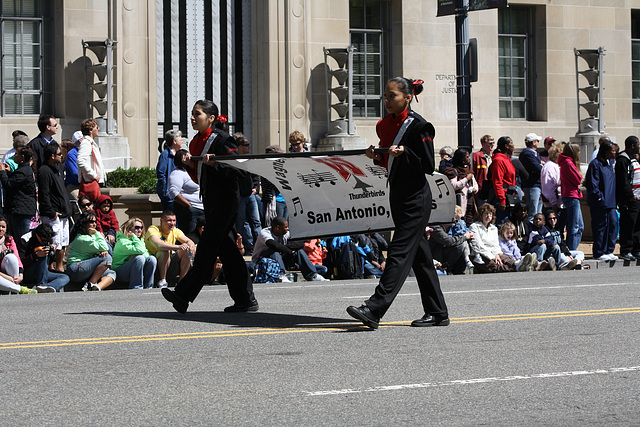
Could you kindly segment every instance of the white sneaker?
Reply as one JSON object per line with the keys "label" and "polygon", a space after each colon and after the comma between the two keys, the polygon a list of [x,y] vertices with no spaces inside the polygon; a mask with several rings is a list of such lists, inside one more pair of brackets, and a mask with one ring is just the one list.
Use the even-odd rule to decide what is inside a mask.
{"label": "white sneaker", "polygon": [[608,254],[605,254],[601,255],[601,256],[597,258],[597,260],[604,261],[610,261],[611,259]]}
{"label": "white sneaker", "polygon": [[84,284],[82,288],[82,291],[85,292],[89,291],[89,286],[90,284],[88,282]]}
{"label": "white sneaker", "polygon": [[618,260],[619,258],[612,253],[606,255],[609,257],[609,260],[614,261]]}
{"label": "white sneaker", "polygon": [[158,288],[166,288],[168,287],[168,283],[167,283],[166,279],[162,279],[158,281]]}
{"label": "white sneaker", "polygon": [[100,291],[102,290],[98,285],[94,283],[90,283],[89,290],[92,291]]}
{"label": "white sneaker", "polygon": [[312,278],[311,280],[314,281],[328,281],[330,280],[325,278],[321,275],[316,273]]}
{"label": "white sneaker", "polygon": [[37,293],[55,293],[56,291],[54,287],[44,285],[40,285],[36,286]]}
{"label": "white sneaker", "polygon": [[293,282],[289,279],[288,279],[286,275],[282,275],[281,277],[280,275],[280,282],[283,283],[290,283]]}

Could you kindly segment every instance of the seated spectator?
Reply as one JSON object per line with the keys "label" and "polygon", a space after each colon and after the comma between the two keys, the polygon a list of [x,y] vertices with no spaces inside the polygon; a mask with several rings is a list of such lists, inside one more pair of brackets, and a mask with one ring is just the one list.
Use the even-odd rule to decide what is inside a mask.
{"label": "seated spectator", "polygon": [[515,236],[517,244],[521,254],[525,254],[529,252],[529,248],[527,240],[532,225],[528,220],[528,208],[525,202],[517,202],[513,209],[513,213],[509,220],[516,227]]}
{"label": "seated spectator", "polygon": [[475,234],[469,230],[461,234],[457,232],[454,237],[451,233],[451,229],[455,224],[448,226],[438,225],[434,225],[430,234],[429,242],[434,259],[442,260],[442,265],[440,268],[444,269],[450,274],[464,274],[467,267],[473,268],[473,264],[469,265],[470,261],[468,256],[469,252],[469,246],[468,242],[475,238]]}
{"label": "seated spectator", "polygon": [[116,271],[118,280],[124,282],[129,282],[129,289],[146,289],[153,288],[157,259],[149,254],[144,241],[145,228],[142,220],[138,218],[132,218],[123,224],[117,235],[117,239],[113,253],[113,263],[112,268]]}
{"label": "seated spectator", "polygon": [[328,252],[325,241],[320,239],[312,239],[304,242],[303,248],[307,255],[311,263],[315,266],[317,273],[321,275],[326,278],[328,272],[328,268],[324,265],[323,266],[323,261],[326,257]]}
{"label": "seated spectator", "polygon": [[39,225],[33,230],[25,235],[20,245],[20,255],[24,270],[24,283],[35,283],[35,289],[39,292],[54,292],[59,291],[70,282],[69,275],[49,269],[50,264],[53,260],[55,251],[57,247],[55,243],[55,231],[51,225],[43,223]]}
{"label": "seated spectator", "polygon": [[[334,276],[339,279],[353,279],[371,276],[382,277],[382,272],[375,267],[369,261],[372,251],[368,244],[369,239],[362,234],[357,234],[352,236],[348,235],[335,237],[330,241],[329,245],[331,262]],[[349,252],[354,252],[357,256],[357,260],[350,257]],[[345,244],[350,244],[348,248]]]}
{"label": "seated spectator", "polygon": [[[470,231],[465,220],[465,213],[461,206],[456,205],[454,209],[454,218],[455,222],[450,226],[447,232],[450,236],[455,237],[464,235]],[[468,268],[473,268],[473,264],[471,262],[469,257],[470,251],[468,245],[463,245],[465,263]]]}
{"label": "seated spectator", "polygon": [[533,223],[531,227],[529,235],[527,238],[529,252],[537,254],[537,259],[547,261],[548,265],[547,269],[556,270],[556,264],[560,265],[560,249],[558,245],[556,245],[554,240],[547,228],[544,225],[545,221],[543,213],[536,213],[534,217]]}
{"label": "seated spectator", "polygon": [[280,278],[282,282],[290,282],[285,275],[287,266],[298,265],[305,279],[309,281],[329,281],[317,272],[316,266],[312,264],[303,248],[305,242],[289,242],[289,228],[288,221],[279,215],[272,219],[272,226],[263,228],[255,244],[252,258],[252,262],[259,263],[261,258],[271,258],[278,262],[280,266]]}
{"label": "seated spectator", "polygon": [[94,213],[86,213],[81,215],[78,222],[72,231],[66,272],[72,282],[86,282],[82,289],[86,291],[100,291],[111,285],[116,280],[116,273],[110,269],[112,258],[108,253],[109,245],[103,235],[96,228],[97,220]]}
{"label": "seated spectator", "polygon": [[23,266],[20,258],[18,255],[18,249],[14,240],[7,232],[7,222],[5,217],[0,214],[0,256],[1,260],[0,265],[0,291],[12,292],[20,294],[26,294],[37,293],[37,289],[30,289],[21,285],[23,278]]}
{"label": "seated spectator", "polygon": [[145,237],[145,243],[149,253],[157,258],[157,268],[158,288],[168,287],[166,278],[169,265],[171,261],[171,256],[175,252],[179,261],[179,278],[182,279],[187,273],[191,266],[191,257],[195,255],[196,247],[193,241],[186,236],[180,229],[176,228],[176,217],[173,211],[166,210],[162,213],[160,221],[161,223],[160,227],[153,225],[148,228]]}
{"label": "seated spectator", "polygon": [[550,209],[546,214],[546,226],[555,242],[560,248],[562,254],[561,259],[562,264],[567,263],[565,269],[583,269],[584,252],[575,250],[576,251],[571,251],[568,247],[562,233],[558,230],[556,225],[558,222],[558,214]]}
{"label": "seated spectator", "polygon": [[[522,258],[515,236],[516,229],[512,222],[507,221],[501,226],[499,242],[502,252],[506,255],[510,257],[515,261],[515,265],[519,272],[537,270],[539,267],[539,263],[537,260],[537,255],[534,253],[528,253]],[[546,268],[546,261],[544,266]]]}
{"label": "seated spectator", "polygon": [[[77,222],[81,214],[94,211],[94,205],[92,200],[87,195],[83,195],[78,197],[78,203],[79,213],[74,216],[74,222]],[[97,224],[97,230],[102,232],[100,224]]]}
{"label": "seated spectator", "polygon": [[368,234],[360,235],[365,245],[371,249],[364,261],[364,265],[365,273],[380,278],[386,267],[386,259],[382,251],[388,249],[388,244],[384,238],[378,233],[370,233]]}
{"label": "seated spectator", "polygon": [[484,273],[495,272],[511,272],[516,270],[515,261],[507,255],[503,254],[499,244],[498,230],[494,224],[495,220],[495,209],[492,205],[485,203],[478,209],[477,216],[477,221],[471,225],[470,230],[475,234],[475,238],[469,242],[473,258],[474,272]]}
{"label": "seated spectator", "polygon": [[200,196],[200,186],[193,180],[189,174],[194,172],[194,165],[190,158],[189,152],[185,149],[179,149],[174,156],[175,168],[170,174],[168,180],[168,191],[169,197],[173,200],[174,210],[177,221],[177,227],[189,235],[195,228],[197,218],[204,215],[204,208]]}
{"label": "seated spectator", "polygon": [[113,210],[113,201],[109,196],[102,194],[97,197],[95,204],[95,213],[98,224],[100,224],[99,230],[105,237],[112,249],[115,244],[117,232],[119,228],[119,223],[115,213]]}
{"label": "seated spectator", "polygon": [[[444,276],[448,275],[448,273],[446,268],[444,264],[439,261],[434,257],[433,260],[433,264],[437,275],[440,276]],[[430,241],[432,233],[435,230],[431,227],[427,227],[426,226],[425,231],[427,235],[427,239]]]}

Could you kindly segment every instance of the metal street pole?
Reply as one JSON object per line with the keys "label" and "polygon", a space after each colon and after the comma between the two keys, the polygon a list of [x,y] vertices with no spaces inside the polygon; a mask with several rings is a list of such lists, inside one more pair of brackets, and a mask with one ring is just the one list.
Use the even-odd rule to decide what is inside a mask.
{"label": "metal street pole", "polygon": [[456,62],[457,84],[457,108],[458,146],[472,148],[471,110],[470,77],[471,72],[470,68],[469,45],[469,29],[468,16],[469,0],[456,0]]}

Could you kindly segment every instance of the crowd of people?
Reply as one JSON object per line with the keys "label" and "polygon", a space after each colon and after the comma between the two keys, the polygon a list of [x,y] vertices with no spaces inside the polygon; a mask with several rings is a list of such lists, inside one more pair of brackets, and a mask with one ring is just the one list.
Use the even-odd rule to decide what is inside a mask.
{"label": "crowd of people", "polygon": [[[584,262],[584,253],[578,250],[585,229],[580,202],[585,192],[590,213],[593,241],[593,258],[602,261],[635,261],[640,258],[640,140],[635,136],[626,137],[623,150],[607,136],[601,137],[584,176],[581,171],[579,144],[556,141],[553,137],[543,138],[530,132],[525,138],[525,149],[515,158],[513,140],[507,136],[500,137],[494,150],[494,138],[486,134],[480,139],[481,149],[471,154],[465,147],[454,150],[446,146],[441,149],[439,171],[449,178],[456,193],[456,211],[454,224],[428,228],[439,274],[460,274],[470,267],[475,273],[589,268]],[[620,257],[613,254],[617,240],[620,245]],[[544,148],[538,146],[543,139]]]}
{"label": "crowd of people", "polygon": [[[241,133],[227,136],[228,123],[224,115],[196,117],[200,111],[195,107],[192,123],[199,133],[189,145],[178,130],[168,130],[157,164],[157,192],[163,208],[159,226],[146,227],[140,218],[130,218],[120,226],[110,197],[101,192],[106,175],[96,138],[99,128],[95,119],[85,119],[71,140],[55,141],[58,125],[54,116],[44,115],[38,119],[39,135],[30,140],[24,131],[13,131],[13,148],[4,155],[0,168],[3,213],[0,217],[0,291],[18,293],[57,292],[71,283],[86,291],[98,291],[115,284],[134,289],[175,286],[189,273],[207,223],[207,210],[199,180],[202,168],[216,164],[213,160],[197,162],[191,158],[206,152],[212,135],[227,135],[225,149],[241,154],[251,153],[251,142]],[[500,137],[494,150],[494,139],[487,134],[480,139],[481,149],[473,153],[464,148],[442,147],[439,171],[449,178],[456,194],[456,212],[451,224],[426,228],[438,274],[461,274],[472,269],[475,273],[585,268],[584,253],[578,250],[584,226],[580,204],[584,187],[591,215],[594,259],[609,261],[619,259],[613,252],[619,235],[622,260],[633,261],[640,258],[640,188],[639,139],[634,136],[627,137],[623,151],[607,137],[602,138],[583,178],[580,166],[580,149],[577,144],[560,142],[551,137],[544,138],[544,149],[537,147],[543,138],[531,132],[525,139],[526,148],[515,158],[513,140],[507,136]],[[287,206],[278,188],[267,180],[249,173],[240,173],[238,181],[238,212],[228,226],[230,242],[251,261],[245,262],[249,279],[256,282],[282,282],[297,280],[297,273],[307,281],[325,281],[338,278],[381,277],[386,267],[387,242],[379,233],[302,241],[290,241]],[[224,264],[218,255],[212,269],[206,269],[206,283],[226,283]],[[301,132],[295,130],[289,137],[290,152],[308,151],[307,139]],[[283,152],[278,145],[266,147],[266,153]]]}

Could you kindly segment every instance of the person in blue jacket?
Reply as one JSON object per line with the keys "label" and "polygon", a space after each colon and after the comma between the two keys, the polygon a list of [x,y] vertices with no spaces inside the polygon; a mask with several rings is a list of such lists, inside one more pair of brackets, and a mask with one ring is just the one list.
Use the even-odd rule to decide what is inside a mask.
{"label": "person in blue jacket", "polygon": [[606,261],[614,261],[618,259],[613,253],[615,248],[617,223],[616,202],[616,182],[614,168],[609,161],[615,157],[614,144],[610,141],[604,141],[600,146],[597,157],[590,162],[585,180],[585,184],[587,191],[587,202],[590,208],[593,239],[593,258]]}
{"label": "person in blue jacket", "polygon": [[522,164],[528,173],[528,177],[522,177],[522,189],[526,198],[529,215],[528,219],[531,223],[535,214],[542,212],[543,205],[541,198],[541,171],[543,163],[537,151],[537,148],[541,137],[533,133],[528,133],[525,138],[526,147],[520,154],[519,159]]}
{"label": "person in blue jacket", "polygon": [[182,147],[182,134],[180,130],[171,129],[165,133],[165,141],[163,145],[163,150],[158,159],[156,170],[157,179],[156,192],[161,200],[162,210],[174,210],[173,204],[173,200],[169,195],[168,188],[169,190],[168,179],[170,174],[175,168],[174,158],[176,151]]}

